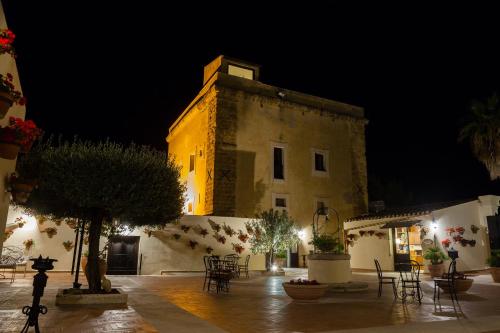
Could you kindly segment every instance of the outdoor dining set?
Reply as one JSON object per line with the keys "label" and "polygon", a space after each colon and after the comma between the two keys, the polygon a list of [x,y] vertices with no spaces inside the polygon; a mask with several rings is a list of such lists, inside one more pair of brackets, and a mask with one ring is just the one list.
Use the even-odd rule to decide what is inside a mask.
{"label": "outdoor dining set", "polygon": [[217,255],[205,256],[203,257],[205,268],[205,275],[203,289],[209,291],[212,285],[215,285],[216,292],[222,291],[229,292],[230,280],[244,275],[247,279],[249,276],[248,266],[250,258],[250,254],[243,258],[242,258],[236,254],[229,254],[222,258]]}
{"label": "outdoor dining set", "polygon": [[[421,285],[421,279],[420,274],[423,268],[421,266],[417,261],[412,260],[407,263],[400,263],[395,267],[400,277],[388,276],[384,276],[382,272],[380,264],[378,260],[374,259],[377,272],[379,288],[378,289],[378,297],[381,297],[382,293],[382,288],[384,284],[391,284],[393,293],[395,299],[401,299],[404,303],[410,296],[421,304],[423,296]],[[433,278],[434,285],[433,300],[440,299],[440,289],[445,288],[449,291],[452,301],[458,301],[457,292],[455,282],[457,278],[461,273],[457,272],[456,265],[456,261],[452,260],[448,268],[448,272],[439,278]]]}

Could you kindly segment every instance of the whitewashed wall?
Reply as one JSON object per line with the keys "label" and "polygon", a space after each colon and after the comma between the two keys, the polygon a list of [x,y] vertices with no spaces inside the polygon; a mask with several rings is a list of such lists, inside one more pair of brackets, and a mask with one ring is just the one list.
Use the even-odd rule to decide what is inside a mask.
{"label": "whitewashed wall", "polygon": [[[223,255],[231,253],[235,253],[232,247],[232,243],[240,243],[245,249],[241,256],[251,255],[249,270],[265,270],[265,257],[261,255],[253,255],[250,250],[250,244],[239,241],[236,234],[232,237],[225,235],[223,231],[219,233],[227,237],[224,245],[216,241],[213,236],[214,232],[208,222],[208,217],[200,216],[184,216],[180,224],[168,226],[164,231],[154,231],[150,238],[142,229],[137,229],[128,234],[140,236],[139,257],[142,253],[142,274],[158,274],[162,271],[204,271],[203,257],[207,245],[214,249],[213,254]],[[67,252],[62,243],[66,241],[74,241],[75,232],[64,223],[57,227],[54,222],[48,220],[41,226],[34,217],[25,215],[11,206],[7,220],[8,229],[13,227],[17,218],[22,216],[27,222],[22,228],[15,228],[13,234],[3,245],[10,246],[18,246],[24,248],[23,242],[28,239],[34,239],[34,245],[29,252],[25,251],[25,255],[34,256],[42,255],[57,259],[54,270],[59,271],[67,271],[71,270],[73,250]],[[222,226],[224,222],[236,231],[240,229],[246,233],[244,224],[249,220],[240,218],[211,217],[209,218]],[[204,238],[192,229],[196,224],[210,232]],[[48,226],[57,228],[57,234],[50,239],[44,231]],[[190,239],[199,243],[193,251],[188,245]],[[181,230],[180,225],[186,225],[191,227],[187,233]],[[176,232],[182,237],[176,241],[173,236]],[[101,249],[107,239],[101,238]],[[85,244],[83,250],[88,249]]]}
{"label": "whitewashed wall", "polygon": [[[11,173],[15,170],[16,160],[9,160],[0,158],[0,179],[3,179],[0,182],[0,240],[3,239],[10,199],[10,193],[5,191],[5,183],[3,180]],[[15,89],[22,92],[22,90],[15,60],[10,54],[2,54],[0,57],[0,73],[4,75],[8,73],[13,74]],[[15,103],[9,110],[3,119],[0,120],[0,126],[4,126],[8,124],[10,115],[12,116],[24,119],[25,118],[26,108]],[[2,5],[0,2],[0,29],[7,29],[7,24]],[[0,242],[0,251],[3,245]]]}
{"label": "whitewashed wall", "polygon": [[[500,197],[490,195],[478,197],[480,199],[434,211],[432,214],[414,217],[422,220],[422,225],[429,227],[429,232],[424,238],[433,240],[435,235],[440,248],[442,239],[450,238],[446,232],[446,228],[460,226],[465,228],[464,238],[469,240],[474,239],[476,243],[475,247],[468,246],[464,247],[458,243],[453,246],[458,251],[459,257],[457,264],[457,269],[463,271],[487,269],[486,260],[489,254],[489,241],[487,233],[487,227],[486,216],[496,213]],[[346,222],[343,228],[347,229],[370,224],[381,224],[361,229],[362,230],[373,230],[385,232],[389,235],[383,240],[379,240],[376,236],[359,237],[353,247],[348,248],[351,255],[351,267],[356,269],[375,269],[373,258],[379,259],[383,270],[394,270],[394,259],[392,251],[392,241],[389,234],[391,229],[379,229],[383,224],[391,219],[384,220],[374,220]],[[475,235],[471,230],[471,225],[477,225],[480,229]],[[437,226],[435,230],[432,226],[432,220],[433,216]],[[359,228],[348,233],[359,234]],[[443,248],[446,254],[447,249]]]}

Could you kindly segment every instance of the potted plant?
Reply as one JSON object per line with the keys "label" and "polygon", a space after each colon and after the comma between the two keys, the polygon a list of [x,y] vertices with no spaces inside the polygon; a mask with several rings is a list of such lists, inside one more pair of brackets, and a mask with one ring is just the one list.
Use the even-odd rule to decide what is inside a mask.
{"label": "potted plant", "polygon": [[339,241],[339,240],[328,234],[323,234],[319,235],[314,235],[313,239],[309,244],[315,245],[314,246],[317,251],[318,250],[323,253],[343,253],[343,246]]}
{"label": "potted plant", "polygon": [[62,243],[64,247],[68,252],[70,251],[72,251],[70,250],[74,248],[73,242],[69,240],[67,241],[65,241]]}
{"label": "potted plant", "polygon": [[232,237],[236,232],[235,230],[230,227],[232,226],[229,226],[224,223],[222,227],[223,231],[224,229],[225,234],[229,236],[230,237]]}
{"label": "potted plant", "polygon": [[306,280],[299,279],[295,280],[291,280],[288,282],[283,282],[282,285],[284,289],[288,296],[295,300],[314,300],[318,299],[323,296],[328,288],[328,284],[319,283],[315,280]]}
{"label": "potted plant", "polygon": [[34,142],[42,133],[40,129],[36,127],[35,123],[30,120],[25,121],[19,118],[14,117],[10,117],[8,126],[0,127],[0,157],[7,159],[15,159],[20,150],[23,152],[28,152],[31,148]]}
{"label": "potted plant", "polygon": [[235,243],[237,244],[233,243],[232,244],[233,248],[236,253],[241,254],[244,250],[245,249],[241,244]]}
{"label": "potted plant", "polygon": [[489,257],[487,262],[490,267],[490,273],[492,277],[494,282],[499,283],[500,283],[500,251],[496,250],[498,251],[492,251],[491,256]]}
{"label": "potted plant", "polygon": [[14,57],[16,56],[13,44],[15,38],[15,34],[11,31],[8,29],[0,29],[0,54],[9,54]]}
{"label": "potted plant", "polygon": [[23,242],[23,243],[25,247],[26,251],[29,251],[32,247],[34,244],[34,240],[32,239],[28,239]]}
{"label": "potted plant", "polygon": [[431,277],[438,277],[442,276],[445,270],[444,266],[443,261],[449,259],[445,254],[439,247],[435,246],[436,247],[431,247],[426,250],[423,257],[431,262],[431,264],[426,266]]}
{"label": "potted plant", "polygon": [[[455,272],[454,286],[456,293],[463,293],[467,291],[471,288],[472,285],[474,280],[467,277],[464,273],[459,272]],[[445,293],[449,293],[449,286],[447,281],[440,281],[438,285]],[[448,274],[444,273],[442,277],[446,279]]]}
{"label": "potted plant", "polygon": [[188,245],[190,248],[194,250],[198,244],[198,242],[193,240],[189,240]]}
{"label": "potted plant", "polygon": [[20,92],[16,90],[13,84],[13,78],[12,74],[8,73],[5,75],[0,74],[0,119],[3,119],[11,106],[15,103],[21,105],[23,105],[27,102]]}
{"label": "potted plant", "polygon": [[246,243],[249,237],[248,234],[243,233],[242,230],[239,230],[239,233],[238,238],[241,242]]}
{"label": "potted plant", "polygon": [[12,200],[16,203],[26,203],[31,193],[35,187],[38,182],[34,179],[24,179],[20,177],[15,173],[12,173],[8,179],[8,188],[12,195]]}
{"label": "potted plant", "polygon": [[[107,262],[105,258],[105,254],[104,254],[107,248],[106,249],[106,245],[98,254],[99,268],[100,279],[103,280],[105,273],[106,275],[107,267]],[[89,276],[87,268],[88,260],[88,256],[89,254],[88,250],[85,250],[83,255],[81,259],[81,266],[83,271],[84,271],[87,281],[88,283],[89,281]]]}
{"label": "potted plant", "polygon": [[57,234],[57,228],[51,227],[49,227],[44,230],[40,232],[46,232],[48,237],[51,238],[55,235]]}

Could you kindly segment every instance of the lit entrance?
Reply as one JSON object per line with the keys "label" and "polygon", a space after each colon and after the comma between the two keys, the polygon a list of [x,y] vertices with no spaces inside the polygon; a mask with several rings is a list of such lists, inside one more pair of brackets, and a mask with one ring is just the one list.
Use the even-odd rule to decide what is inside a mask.
{"label": "lit entrance", "polygon": [[396,270],[398,270],[398,264],[407,264],[412,260],[417,262],[423,266],[424,262],[420,234],[420,226],[415,224],[421,221],[400,221],[396,222],[390,222],[384,225],[383,228],[391,228],[393,242],[394,264]]}

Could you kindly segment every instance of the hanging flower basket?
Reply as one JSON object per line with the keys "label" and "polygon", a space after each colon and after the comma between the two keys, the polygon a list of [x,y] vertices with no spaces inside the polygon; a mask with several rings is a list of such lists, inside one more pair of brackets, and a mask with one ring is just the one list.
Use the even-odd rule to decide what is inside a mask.
{"label": "hanging flower basket", "polygon": [[236,253],[241,254],[245,249],[241,244],[235,243],[237,244],[233,243],[232,244],[233,248]]}
{"label": "hanging flower basket", "polygon": [[67,241],[63,242],[63,245],[67,252],[71,251],[74,247],[73,242],[71,241]]}
{"label": "hanging flower basket", "polygon": [[30,120],[25,121],[19,118],[10,117],[8,126],[0,127],[0,157],[11,160],[16,158],[19,151],[24,152],[28,152],[31,148],[34,141],[43,133],[40,129],[36,127],[35,123]]}
{"label": "hanging flower basket", "polygon": [[0,29],[0,55],[3,54],[10,54],[11,56],[15,58],[16,56],[15,50],[13,46],[13,43],[16,37],[14,33],[8,29]]}
{"label": "hanging flower basket", "polygon": [[1,142],[0,140],[0,158],[11,160],[15,160],[20,150],[20,145],[15,143],[9,142]]}
{"label": "hanging flower basket", "polygon": [[10,191],[12,195],[12,198],[15,203],[26,203],[31,193],[37,184],[37,180],[31,180],[19,178],[15,173],[12,173],[8,181],[8,186]]}
{"label": "hanging flower basket", "polygon": [[57,234],[57,228],[56,228],[51,227],[47,228],[43,231],[41,232],[46,232],[48,237],[51,238],[55,235]]}
{"label": "hanging flower basket", "polygon": [[34,244],[34,243],[33,239],[28,239],[23,242],[23,243],[25,247],[26,251],[29,251]]}
{"label": "hanging flower basket", "polygon": [[3,119],[10,108],[14,103],[21,105],[25,105],[25,99],[19,91],[15,90],[13,83],[13,78],[12,74],[8,73],[5,75],[0,74],[0,119]]}

